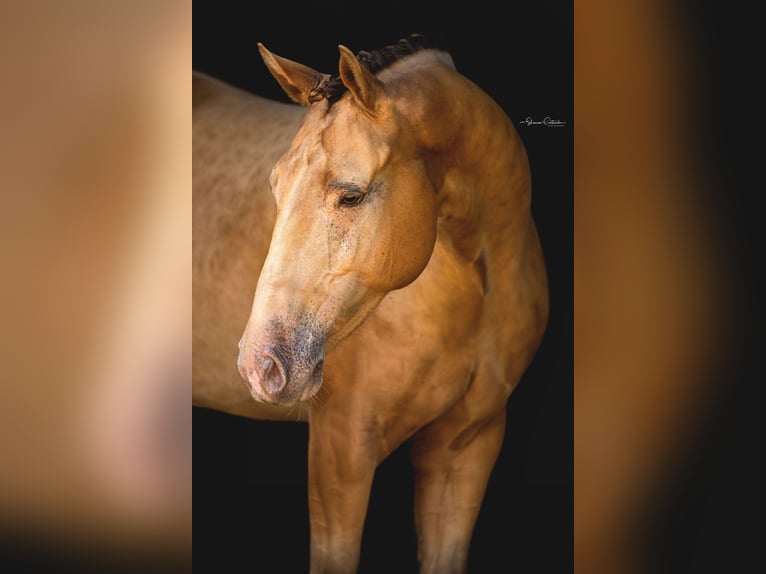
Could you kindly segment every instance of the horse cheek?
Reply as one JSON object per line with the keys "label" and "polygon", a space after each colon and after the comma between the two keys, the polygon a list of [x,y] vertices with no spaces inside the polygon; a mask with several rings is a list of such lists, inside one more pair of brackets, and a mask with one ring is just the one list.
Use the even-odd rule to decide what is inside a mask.
{"label": "horse cheek", "polygon": [[421,203],[416,209],[409,208],[400,211],[402,215],[394,228],[396,232],[392,236],[392,245],[394,245],[391,255],[394,260],[392,266],[396,271],[392,279],[393,289],[405,287],[414,281],[422,272],[428,264],[434,247],[436,236],[435,203],[426,201]]}

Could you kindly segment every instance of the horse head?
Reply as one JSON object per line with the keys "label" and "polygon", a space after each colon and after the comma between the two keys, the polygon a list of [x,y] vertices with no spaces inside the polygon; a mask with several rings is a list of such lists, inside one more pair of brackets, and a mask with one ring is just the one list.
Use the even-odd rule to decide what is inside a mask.
{"label": "horse head", "polygon": [[363,322],[387,293],[412,283],[428,264],[436,238],[436,197],[417,138],[385,84],[347,48],[340,46],[339,75],[331,76],[275,55],[259,44],[260,53],[268,69],[292,100],[309,108],[288,152],[274,165],[270,180],[277,207],[277,216],[268,255],[261,271],[250,315],[239,345],[238,367],[255,400],[286,405],[313,397],[321,386],[324,356]]}

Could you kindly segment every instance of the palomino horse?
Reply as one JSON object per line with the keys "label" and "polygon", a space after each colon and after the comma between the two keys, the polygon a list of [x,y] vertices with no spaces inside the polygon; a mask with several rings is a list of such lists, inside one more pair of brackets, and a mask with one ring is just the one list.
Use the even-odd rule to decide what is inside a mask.
{"label": "palomino horse", "polygon": [[194,404],[255,418],[306,420],[309,424],[309,498],[312,572],[356,572],[370,488],[377,465],[410,437],[415,475],[415,515],[421,572],[464,572],[470,540],[490,474],[503,441],[507,401],[538,349],[548,318],[547,272],[531,209],[530,173],[525,150],[508,116],[486,93],[456,71],[450,55],[414,35],[379,51],[354,53],[340,45],[339,76],[327,75],[259,48],[265,64],[291,99],[305,107],[268,101],[198,74],[194,80]]}

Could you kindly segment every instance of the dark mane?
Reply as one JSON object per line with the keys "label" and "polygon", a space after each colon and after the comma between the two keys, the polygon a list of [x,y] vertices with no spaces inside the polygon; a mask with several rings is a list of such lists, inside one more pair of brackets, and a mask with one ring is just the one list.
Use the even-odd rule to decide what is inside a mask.
{"label": "dark mane", "polygon": [[[401,39],[394,44],[372,51],[360,51],[355,55],[365,68],[375,74],[405,57],[425,49],[445,49],[443,43],[420,34],[412,34],[409,36]],[[337,101],[347,89],[338,75],[333,75],[311,91],[308,98],[311,103],[325,99],[331,104]]]}

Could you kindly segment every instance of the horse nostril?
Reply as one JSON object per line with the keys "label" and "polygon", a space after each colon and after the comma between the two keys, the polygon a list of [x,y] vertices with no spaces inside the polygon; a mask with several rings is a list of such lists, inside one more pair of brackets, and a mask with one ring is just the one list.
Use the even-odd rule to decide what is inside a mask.
{"label": "horse nostril", "polygon": [[260,363],[262,376],[261,377],[261,384],[264,391],[270,395],[275,395],[281,391],[286,385],[286,378],[279,366],[275,364],[275,359],[270,356],[265,356]]}

